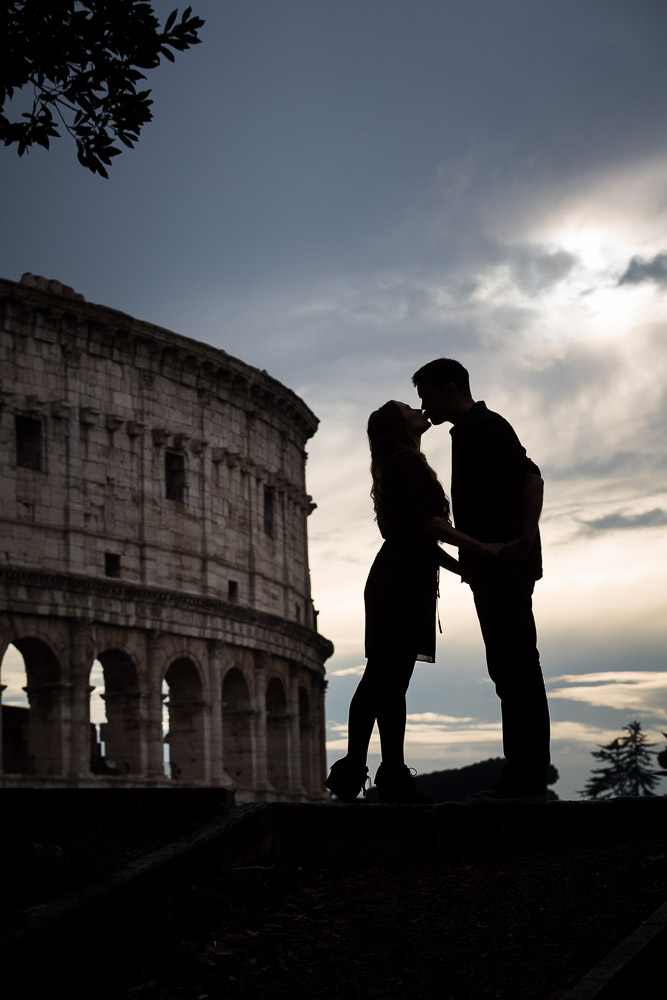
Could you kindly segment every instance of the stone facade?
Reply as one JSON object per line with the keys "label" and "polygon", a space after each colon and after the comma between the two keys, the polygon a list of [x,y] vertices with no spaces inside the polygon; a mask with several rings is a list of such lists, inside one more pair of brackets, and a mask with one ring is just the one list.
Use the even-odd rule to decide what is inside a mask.
{"label": "stone facade", "polygon": [[[25,275],[20,283],[0,280],[0,427],[1,441],[0,510],[4,529],[0,555],[0,657],[12,642],[25,658],[29,705],[26,774],[0,774],[2,785],[202,784],[235,787],[237,801],[320,799],[324,769],[324,664],[333,646],[319,634],[310,592],[306,519],[314,505],[305,488],[305,446],[318,421],[301,399],[270,376],[217,349],[86,301],[60,283]],[[106,720],[102,737],[116,773],[99,774],[90,740],[90,671],[95,658],[103,665]],[[172,779],[164,775],[162,736],[163,682],[167,680]]]}

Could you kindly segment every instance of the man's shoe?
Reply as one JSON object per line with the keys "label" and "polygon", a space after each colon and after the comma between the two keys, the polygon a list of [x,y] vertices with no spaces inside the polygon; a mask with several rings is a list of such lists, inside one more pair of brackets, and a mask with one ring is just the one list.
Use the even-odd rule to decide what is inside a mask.
{"label": "man's shoe", "polygon": [[381,802],[386,803],[415,804],[426,804],[432,802],[432,798],[425,797],[418,788],[414,780],[413,771],[405,765],[391,766],[381,763],[375,777],[375,782]]}
{"label": "man's shoe", "polygon": [[335,762],[331,767],[329,774],[324,784],[337,798],[346,803],[351,803],[356,801],[360,793],[366,794],[366,783],[370,781],[367,767],[354,764],[344,757]]}
{"label": "man's shoe", "polygon": [[540,786],[522,787],[508,784],[501,781],[494,786],[466,796],[465,802],[471,804],[536,804],[546,802],[550,799],[545,785]]}

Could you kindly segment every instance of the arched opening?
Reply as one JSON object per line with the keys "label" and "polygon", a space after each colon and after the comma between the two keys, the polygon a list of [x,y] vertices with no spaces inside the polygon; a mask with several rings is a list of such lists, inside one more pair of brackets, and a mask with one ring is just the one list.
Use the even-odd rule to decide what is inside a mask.
{"label": "arched opening", "polygon": [[[43,775],[61,775],[63,771],[63,721],[66,707],[64,703],[66,690],[62,682],[60,664],[55,654],[44,641],[32,636],[14,640],[14,647],[20,654],[24,662],[26,681],[25,690],[29,707],[26,721],[21,724],[24,734],[22,742],[28,746],[13,763],[25,769],[15,773]],[[25,706],[18,706],[25,711]]]}
{"label": "arched opening", "polygon": [[288,791],[290,782],[289,767],[289,736],[287,704],[283,683],[275,676],[268,684],[266,694],[267,738],[267,771],[268,779],[275,789],[282,791]]}
{"label": "arched opening", "polygon": [[171,778],[172,776],[169,735],[169,708],[168,704],[169,694],[169,687],[165,678],[163,678],[161,688],[161,719],[162,741],[162,762],[165,776]]}
{"label": "arched opening", "polygon": [[124,650],[112,649],[101,653],[98,658],[102,668],[104,687],[103,699],[106,712],[106,722],[100,722],[100,737],[104,747],[104,756],[110,766],[106,773],[120,775],[141,773],[141,743],[142,711],[137,669],[131,657]]}
{"label": "arched opening", "polygon": [[2,687],[2,766],[4,774],[27,774],[32,773],[30,762],[28,738],[29,703],[26,691],[27,681],[25,663],[20,651],[13,644],[9,644],[2,659],[1,671]]}
{"label": "arched opening", "polygon": [[224,678],[222,692],[222,732],[224,769],[235,786],[253,786],[253,738],[252,725],[254,714],[251,705],[247,683],[241,669],[233,668],[227,672]]}
{"label": "arched opening", "polygon": [[305,688],[300,686],[298,691],[299,697],[299,730],[300,752],[302,785],[305,791],[312,792],[312,770],[311,737],[312,725],[310,717],[310,708],[308,694]]}
{"label": "arched opening", "polygon": [[206,779],[205,747],[206,743],[205,718],[205,707],[202,684],[198,669],[193,662],[185,658],[179,658],[170,665],[165,675],[165,681],[168,686],[168,699],[166,703],[169,717],[168,745],[171,777],[184,782]]}
{"label": "arched opening", "polygon": [[90,689],[91,771],[96,774],[114,775],[118,773],[118,764],[107,752],[106,744],[102,734],[106,732],[107,718],[104,686],[105,686],[104,668],[99,660],[94,659],[89,678]]}

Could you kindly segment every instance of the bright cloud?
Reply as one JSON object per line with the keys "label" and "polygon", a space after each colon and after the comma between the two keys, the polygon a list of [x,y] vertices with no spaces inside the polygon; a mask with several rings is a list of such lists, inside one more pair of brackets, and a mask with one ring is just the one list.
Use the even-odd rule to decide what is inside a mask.
{"label": "bright cloud", "polygon": [[327,672],[329,677],[335,676],[338,677],[358,675],[359,676],[363,674],[365,670],[365,665],[355,666],[346,668],[334,669]]}
{"label": "bright cloud", "polygon": [[[549,696],[552,700],[561,699],[585,703],[594,706],[611,708],[660,719],[667,719],[667,671],[614,671],[589,674],[569,674],[550,679]],[[568,684],[566,687],[550,687],[558,682]]]}
{"label": "bright cloud", "polygon": [[[449,751],[458,749],[468,761],[501,754],[502,728],[500,722],[489,722],[467,717],[458,717],[428,713],[408,714],[405,745],[407,758],[419,759],[438,758],[444,747]],[[619,730],[589,723],[564,720],[552,722],[552,738],[556,760],[560,751],[558,744],[579,744],[586,748],[609,742],[619,734]],[[327,726],[334,737],[327,742],[327,749],[331,751],[345,751],[347,744],[347,724],[332,722]],[[370,753],[375,756],[380,750],[378,734],[376,730],[371,741]]]}

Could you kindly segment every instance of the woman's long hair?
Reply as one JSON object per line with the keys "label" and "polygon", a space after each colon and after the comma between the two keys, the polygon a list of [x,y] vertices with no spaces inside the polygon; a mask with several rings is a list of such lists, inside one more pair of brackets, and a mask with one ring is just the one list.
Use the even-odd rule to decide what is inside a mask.
{"label": "woman's long hair", "polygon": [[[434,483],[438,483],[437,475],[429,465],[420,449],[420,438],[410,428],[402,412],[395,401],[389,401],[370,414],[367,430],[371,455],[371,470],[372,482],[371,493],[377,521],[383,520],[384,506],[382,475],[383,467],[387,460],[399,451],[408,450],[419,456]],[[443,517],[449,519],[449,505],[446,499]]]}

